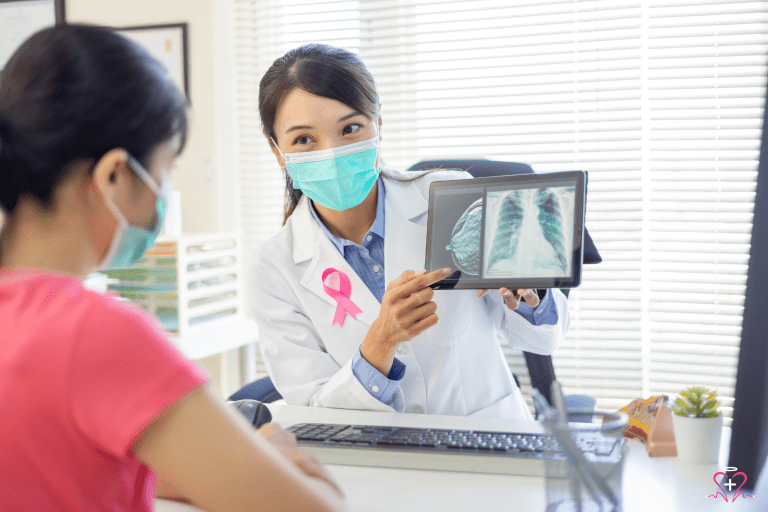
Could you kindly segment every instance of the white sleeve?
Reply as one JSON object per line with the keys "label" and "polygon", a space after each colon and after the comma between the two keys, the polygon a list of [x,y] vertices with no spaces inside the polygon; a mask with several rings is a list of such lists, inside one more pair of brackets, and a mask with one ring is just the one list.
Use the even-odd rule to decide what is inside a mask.
{"label": "white sleeve", "polygon": [[549,289],[557,309],[558,321],[553,325],[534,325],[517,313],[507,307],[497,290],[491,290],[484,295],[488,309],[489,317],[502,337],[513,347],[528,352],[546,355],[552,354],[564,339],[568,329],[570,321],[567,299],[559,289]]}
{"label": "white sleeve", "polygon": [[351,358],[342,365],[328,353],[312,323],[298,305],[298,300],[280,280],[279,269],[268,268],[255,258],[252,263],[249,284],[249,305],[259,329],[259,344],[265,364],[276,388],[288,404],[317,406],[346,409],[370,410],[392,412],[402,408],[403,399],[401,389],[395,397],[391,407],[374,398],[357,379],[351,369]]}

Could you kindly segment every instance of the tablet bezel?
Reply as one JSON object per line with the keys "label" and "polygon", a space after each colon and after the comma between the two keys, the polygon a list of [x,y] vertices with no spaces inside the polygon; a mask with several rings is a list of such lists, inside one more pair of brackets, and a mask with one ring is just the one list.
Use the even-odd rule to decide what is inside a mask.
{"label": "tablet bezel", "polygon": [[[584,222],[586,202],[586,173],[582,171],[566,171],[553,173],[512,175],[483,178],[436,181],[430,184],[428,210],[425,267],[429,273],[437,268],[431,268],[436,193],[436,189],[450,187],[474,188],[510,184],[510,188],[530,185],[534,188],[546,188],[548,183],[559,183],[565,181],[575,181],[574,223],[572,265],[573,271],[571,277],[523,278],[474,278],[470,280],[456,276],[457,268],[451,276],[432,285],[432,289],[494,289],[505,287],[513,290],[527,288],[543,289],[548,288],[574,288],[580,286],[583,261],[584,235]],[[484,227],[486,205],[484,200],[483,221],[482,226]]]}

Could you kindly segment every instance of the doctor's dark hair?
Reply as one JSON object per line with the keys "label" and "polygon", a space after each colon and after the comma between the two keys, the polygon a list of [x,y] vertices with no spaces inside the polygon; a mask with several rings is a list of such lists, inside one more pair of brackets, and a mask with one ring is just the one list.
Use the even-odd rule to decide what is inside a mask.
{"label": "doctor's dark hair", "polygon": [[122,147],[148,168],[149,160],[158,145],[177,135],[180,139],[179,152],[185,144],[188,126],[186,98],[177,88],[162,65],[138,45],[106,28],[88,25],[68,24],[45,29],[28,38],[11,57],[0,77],[0,208],[11,215],[21,197],[31,197],[50,208],[56,187],[74,168],[73,163],[88,162],[92,167],[109,150]]}
{"label": "doctor's dark hair", "polygon": [[[289,92],[298,87],[314,95],[336,100],[358,111],[374,121],[379,115],[379,98],[373,77],[358,55],[350,51],[325,44],[307,44],[291,50],[274,62],[260,81],[259,94],[259,109],[263,132],[277,142],[274,126],[278,108]],[[283,224],[289,218],[302,195],[301,190],[293,189],[291,177],[285,172],[286,188],[286,201]]]}

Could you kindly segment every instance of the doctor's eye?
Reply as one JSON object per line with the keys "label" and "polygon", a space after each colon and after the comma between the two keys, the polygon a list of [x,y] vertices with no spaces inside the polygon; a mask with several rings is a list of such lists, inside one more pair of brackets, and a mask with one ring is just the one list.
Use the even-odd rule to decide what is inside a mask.
{"label": "doctor's eye", "polygon": [[308,144],[314,140],[311,137],[306,135],[303,135],[298,137],[293,141],[293,145],[300,144],[298,145],[303,145]]}
{"label": "doctor's eye", "polygon": [[361,125],[356,123],[352,123],[344,127],[343,132],[343,134],[347,135],[351,134],[355,132],[363,126]]}

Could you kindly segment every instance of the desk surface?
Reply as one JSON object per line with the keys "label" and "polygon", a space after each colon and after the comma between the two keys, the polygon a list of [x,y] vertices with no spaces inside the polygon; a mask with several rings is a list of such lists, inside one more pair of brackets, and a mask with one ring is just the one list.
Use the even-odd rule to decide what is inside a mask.
{"label": "desk surface", "polygon": [[[545,511],[546,497],[543,478],[453,472],[329,465],[328,469],[346,492],[349,510],[363,512],[440,512],[481,510],[485,512]],[[691,465],[682,463],[675,457],[649,458],[642,443],[630,440],[625,462],[623,489],[624,512],[685,512],[692,511],[763,512],[768,510],[768,476],[764,474],[753,498],[740,499],[733,503],[706,497],[718,490],[712,480],[713,474],[726,466],[730,429],[724,429],[719,465]],[[537,422],[512,422],[494,419],[338,410],[271,404],[270,408],[277,423],[284,427],[303,422],[317,422],[509,431],[542,429]],[[186,507],[180,508],[159,499],[157,511],[196,510]]]}

